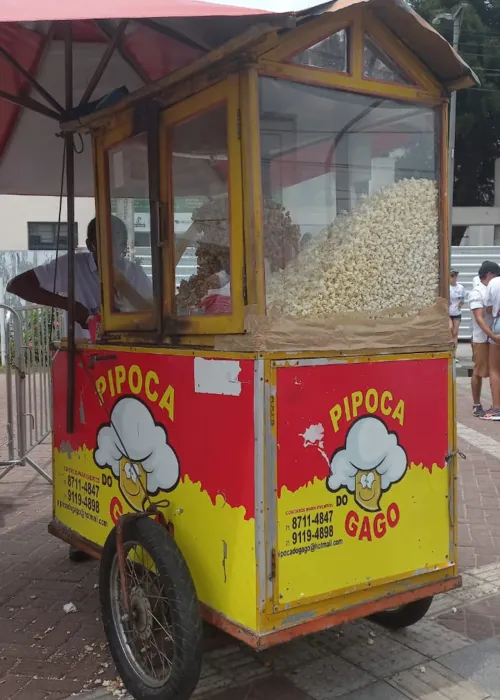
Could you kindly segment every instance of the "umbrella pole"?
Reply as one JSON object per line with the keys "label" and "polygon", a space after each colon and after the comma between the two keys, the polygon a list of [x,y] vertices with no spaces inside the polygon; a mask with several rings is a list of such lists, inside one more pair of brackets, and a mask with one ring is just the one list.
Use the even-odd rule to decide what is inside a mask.
{"label": "umbrella pole", "polygon": [[[67,403],[66,414],[67,432],[71,434],[74,430],[75,376],[75,355],[76,351],[74,338],[75,324],[75,253],[76,243],[75,239],[74,174],[74,133],[66,133],[64,138],[66,139],[66,186],[67,208],[68,252],[68,331],[67,335],[68,351],[67,378]],[[68,113],[73,107],[73,53],[72,30],[71,22],[67,21],[65,28],[65,106]]]}

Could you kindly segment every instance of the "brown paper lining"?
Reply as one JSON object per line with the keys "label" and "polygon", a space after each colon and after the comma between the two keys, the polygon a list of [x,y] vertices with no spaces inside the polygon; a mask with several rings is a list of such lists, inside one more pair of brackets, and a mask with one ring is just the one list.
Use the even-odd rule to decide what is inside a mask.
{"label": "brown paper lining", "polygon": [[410,316],[402,317],[387,317],[396,313],[409,313],[410,309],[392,309],[378,314],[375,318],[360,314],[337,314],[328,318],[310,319],[301,317],[267,316],[257,315],[254,307],[247,307],[245,314],[245,334],[217,336],[215,349],[223,351],[310,352],[327,350],[342,353],[365,351],[419,351],[447,350],[453,347],[449,325],[448,302],[440,297],[433,306],[425,308]]}

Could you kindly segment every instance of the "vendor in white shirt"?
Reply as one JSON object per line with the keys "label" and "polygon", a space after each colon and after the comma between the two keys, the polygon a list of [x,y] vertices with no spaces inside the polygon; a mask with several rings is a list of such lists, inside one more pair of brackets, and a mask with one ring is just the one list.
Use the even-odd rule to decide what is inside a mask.
{"label": "vendor in white shirt", "polygon": [[[29,302],[68,311],[68,255],[64,254],[46,264],[27,271],[12,279],[7,286],[7,291]],[[75,338],[91,338],[86,328],[90,316],[100,311],[100,288],[97,262],[96,227],[96,220],[94,219],[88,224],[86,244],[89,252],[75,253]],[[127,232],[124,222],[112,215],[111,220],[112,228],[115,275],[122,275],[127,283],[136,293],[140,299],[152,298],[152,284],[141,266],[125,259]],[[90,558],[86,553],[70,547],[70,558],[77,562]],[[130,307],[130,302],[120,301],[119,295],[115,307],[127,302]]]}
{"label": "vendor in white shirt", "polygon": [[[64,254],[49,262],[19,275],[10,281],[7,286],[7,291],[29,302],[68,311],[68,255]],[[100,285],[98,272],[96,219],[92,219],[88,225],[86,243],[88,252],[75,253],[75,338],[88,339],[87,323],[90,316],[100,311]],[[140,265],[125,259],[127,232],[125,225],[118,217],[111,216],[115,277],[115,284],[117,275],[123,276],[126,284],[135,292],[137,299],[152,300],[152,283]],[[130,311],[134,310],[134,303],[126,299],[123,292],[115,296],[115,310]]]}
{"label": "vendor in white shirt", "polygon": [[486,309],[486,303],[487,291],[489,283],[500,275],[500,265],[486,260],[481,266],[477,278],[479,282],[470,293],[468,301],[472,314],[472,351],[474,366],[471,382],[471,386],[473,401],[473,415],[481,418],[485,416],[485,412],[482,406],[481,399],[482,379],[490,377],[489,366],[489,339],[496,341],[500,340],[500,336],[496,336],[491,329],[492,318]]}

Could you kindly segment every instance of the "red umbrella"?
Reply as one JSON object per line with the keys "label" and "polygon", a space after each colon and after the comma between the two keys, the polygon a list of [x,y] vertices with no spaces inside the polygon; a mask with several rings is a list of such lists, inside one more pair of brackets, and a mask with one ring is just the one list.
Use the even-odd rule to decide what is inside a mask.
{"label": "red umbrella", "polygon": [[[93,0],[63,3],[58,0],[46,2],[2,3],[0,10],[0,99],[0,157],[0,193],[5,194],[59,195],[63,144],[54,138],[66,107],[104,95],[123,85],[131,91],[168,74],[241,33],[251,25],[272,21],[274,16],[242,7],[191,0],[147,0],[141,3],[134,0]],[[82,154],[76,157],[75,196],[93,196],[93,190],[90,143],[85,142]],[[71,75],[66,73],[65,42],[69,37],[71,31],[71,52],[67,52],[68,67],[72,62]],[[66,95],[67,80],[72,83],[71,95]]]}
{"label": "red umbrella", "polygon": [[[0,194],[59,195],[63,140],[53,138],[63,114],[68,108],[104,95],[122,85],[132,91],[172,72],[222,44],[253,26],[286,23],[289,15],[279,15],[229,4],[218,4],[201,0],[124,0],[43,0],[3,0],[0,9]],[[338,0],[333,5],[328,4],[296,14],[298,21],[305,15],[343,10],[348,6],[369,3],[373,11],[408,46],[445,82],[460,79],[470,72],[438,33],[425,23],[406,5],[395,0]],[[93,196],[93,190],[90,143],[84,141],[83,152],[76,157],[75,196]],[[249,2],[265,4],[263,0],[242,0]]]}

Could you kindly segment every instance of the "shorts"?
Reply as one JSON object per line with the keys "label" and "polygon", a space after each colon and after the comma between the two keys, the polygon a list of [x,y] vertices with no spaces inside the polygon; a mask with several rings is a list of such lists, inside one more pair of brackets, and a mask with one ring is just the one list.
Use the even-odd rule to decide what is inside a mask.
{"label": "shorts", "polygon": [[[500,334],[500,317],[497,316],[493,321],[491,329],[495,334]],[[490,338],[488,343],[496,345],[497,343],[493,340]]]}
{"label": "shorts", "polygon": [[472,342],[472,353],[474,365],[473,372],[473,376],[484,378],[489,378],[489,346],[488,342],[480,343],[476,343]]}
{"label": "shorts", "polygon": [[449,316],[451,320],[461,320],[462,317],[461,314],[459,315],[451,315]]}

